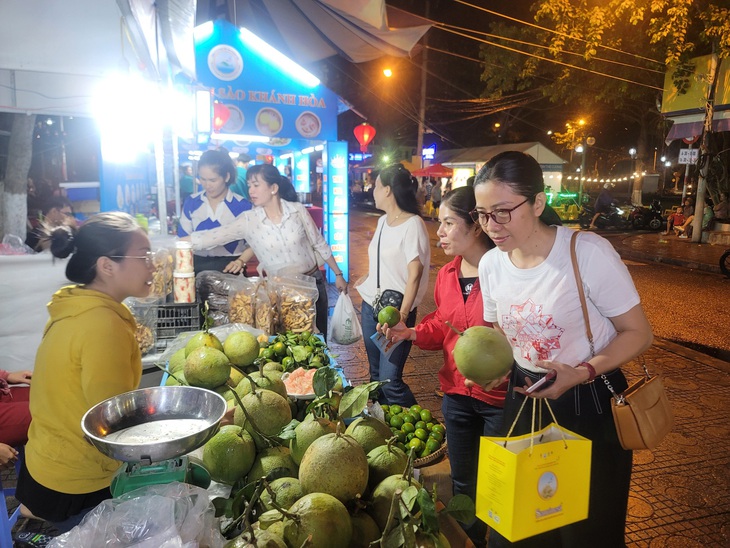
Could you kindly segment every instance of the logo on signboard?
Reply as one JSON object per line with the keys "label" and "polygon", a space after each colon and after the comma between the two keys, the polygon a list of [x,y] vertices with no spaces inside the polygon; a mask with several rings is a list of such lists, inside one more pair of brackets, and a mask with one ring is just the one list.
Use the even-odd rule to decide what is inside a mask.
{"label": "logo on signboard", "polygon": [[211,72],[220,80],[229,81],[235,80],[242,73],[243,67],[243,60],[239,52],[232,47],[227,45],[219,45],[212,48],[208,56],[208,66]]}
{"label": "logo on signboard", "polygon": [[339,155],[334,155],[330,162],[330,166],[335,169],[344,169],[346,166],[346,161],[344,157]]}

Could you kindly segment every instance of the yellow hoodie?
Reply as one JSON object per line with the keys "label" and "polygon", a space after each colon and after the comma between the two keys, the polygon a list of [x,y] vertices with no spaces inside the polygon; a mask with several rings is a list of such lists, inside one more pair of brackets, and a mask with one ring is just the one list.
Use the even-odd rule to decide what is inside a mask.
{"label": "yellow hoodie", "polygon": [[31,422],[25,456],[28,471],[37,482],[50,489],[67,494],[91,493],[109,486],[113,475],[120,463],[103,455],[84,439],[80,424],[85,412],[99,402],[138,387],[142,371],[140,350],[135,338],[136,322],[127,307],[103,293],[78,286],[68,286],[56,292],[48,306],[50,317],[37,353],[30,394]]}

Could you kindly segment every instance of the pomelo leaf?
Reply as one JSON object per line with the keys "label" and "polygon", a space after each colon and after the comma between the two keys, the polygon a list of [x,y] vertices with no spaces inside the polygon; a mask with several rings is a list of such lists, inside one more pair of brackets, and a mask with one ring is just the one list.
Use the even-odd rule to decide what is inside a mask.
{"label": "pomelo leaf", "polygon": [[[417,497],[418,504],[421,511],[421,522],[424,530],[428,533],[438,533],[439,529],[437,514],[435,504],[431,496],[425,489],[421,488],[418,492]],[[415,489],[414,487],[410,487],[410,489]]]}
{"label": "pomelo leaf", "polygon": [[343,395],[339,408],[339,413],[342,418],[353,418],[361,414],[366,407],[371,392],[382,386],[385,382],[372,382],[357,386]]}
{"label": "pomelo leaf", "polygon": [[442,512],[448,513],[458,521],[462,523],[470,523],[475,517],[475,503],[469,496],[462,494],[457,494],[450,500],[446,507]]}
{"label": "pomelo leaf", "polygon": [[313,385],[314,391],[317,396],[323,396],[333,389],[336,383],[338,375],[334,369],[327,367],[320,367],[315,373],[313,379]]}

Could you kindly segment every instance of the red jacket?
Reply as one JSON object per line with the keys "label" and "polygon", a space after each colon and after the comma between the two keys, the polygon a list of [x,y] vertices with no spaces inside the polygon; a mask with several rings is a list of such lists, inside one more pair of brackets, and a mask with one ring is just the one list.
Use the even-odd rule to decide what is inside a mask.
{"label": "red jacket", "polygon": [[460,394],[472,397],[497,407],[503,407],[507,386],[507,382],[488,393],[476,386],[469,388],[465,386],[463,377],[457,369],[451,354],[459,336],[444,323],[448,320],[458,331],[463,331],[469,327],[479,325],[492,326],[483,320],[483,303],[478,277],[465,303],[459,281],[459,274],[462,257],[458,256],[438,271],[434,292],[434,298],[437,309],[432,313],[427,315],[415,328],[417,336],[414,344],[423,350],[443,350],[444,364],[438,373],[441,389],[448,395]]}

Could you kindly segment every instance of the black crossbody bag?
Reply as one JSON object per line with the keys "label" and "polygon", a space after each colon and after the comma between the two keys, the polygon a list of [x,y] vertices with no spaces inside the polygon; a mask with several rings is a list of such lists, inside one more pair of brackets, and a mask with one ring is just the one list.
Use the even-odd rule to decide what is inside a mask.
{"label": "black crossbody bag", "polygon": [[381,309],[387,306],[392,306],[400,310],[405,295],[399,291],[388,289],[381,293],[380,284],[380,245],[382,233],[385,223],[385,221],[379,233],[378,241],[377,264],[377,285],[375,298],[372,305],[373,311],[373,317],[376,322],[378,321],[378,314]]}

